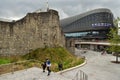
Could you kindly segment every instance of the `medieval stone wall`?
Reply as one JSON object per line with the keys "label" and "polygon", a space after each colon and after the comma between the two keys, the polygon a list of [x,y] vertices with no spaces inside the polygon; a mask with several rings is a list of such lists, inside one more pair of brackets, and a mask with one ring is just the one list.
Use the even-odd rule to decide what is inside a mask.
{"label": "medieval stone wall", "polygon": [[23,19],[16,21],[10,22],[6,22],[0,21],[0,54],[5,55],[21,55],[29,52],[29,50],[33,49],[33,50],[38,48],[49,47],[55,47],[60,46],[64,47],[65,45],[65,41],[63,33],[62,33],[60,25],[59,20],[58,12],[54,10],[49,10],[48,12],[32,13],[28,13]]}
{"label": "medieval stone wall", "polygon": [[65,39],[66,41],[66,45],[65,45],[67,49],[70,53],[75,54],[75,42],[74,38],[67,38]]}

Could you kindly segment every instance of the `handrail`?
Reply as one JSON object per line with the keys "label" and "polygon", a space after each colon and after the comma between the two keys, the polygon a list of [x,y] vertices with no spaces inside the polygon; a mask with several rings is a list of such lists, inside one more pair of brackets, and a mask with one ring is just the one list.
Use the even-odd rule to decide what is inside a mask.
{"label": "handrail", "polygon": [[79,70],[76,74],[74,78],[72,79],[75,80],[88,80],[88,75],[81,70]]}

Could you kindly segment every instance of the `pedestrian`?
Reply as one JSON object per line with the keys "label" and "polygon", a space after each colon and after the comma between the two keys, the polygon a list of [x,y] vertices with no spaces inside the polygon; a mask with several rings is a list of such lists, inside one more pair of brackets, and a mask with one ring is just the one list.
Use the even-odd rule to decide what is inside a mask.
{"label": "pedestrian", "polygon": [[42,66],[43,72],[45,72],[46,66],[46,62],[47,61],[43,62],[41,66]]}
{"label": "pedestrian", "polygon": [[50,67],[51,67],[51,63],[49,59],[47,59],[46,64],[48,73],[48,77],[49,76],[51,72]]}
{"label": "pedestrian", "polygon": [[59,71],[63,70],[63,66],[62,63],[58,63],[58,67]]}
{"label": "pedestrian", "polygon": [[106,53],[105,49],[101,54],[102,55],[106,54]]}

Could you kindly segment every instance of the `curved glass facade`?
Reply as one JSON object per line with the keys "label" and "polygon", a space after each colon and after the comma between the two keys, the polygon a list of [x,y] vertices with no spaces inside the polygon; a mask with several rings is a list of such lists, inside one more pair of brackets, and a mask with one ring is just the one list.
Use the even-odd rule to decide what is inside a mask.
{"label": "curved glass facade", "polygon": [[[69,23],[70,19],[72,19],[75,17],[71,18],[69,18],[64,20],[64,24],[62,25],[61,25],[66,37],[79,37],[86,38],[84,37],[89,38],[106,38],[109,31],[110,27],[114,27],[113,22],[113,14],[111,12],[107,11],[99,11],[99,8],[98,10],[92,13],[88,14],[84,16],[80,17],[80,14],[79,16],[76,16],[81,18],[78,18],[75,20],[70,22]],[[68,22],[66,24],[65,22],[65,20],[68,20]],[[107,10],[105,9],[104,9],[102,10]],[[65,23],[66,25],[64,25]]]}
{"label": "curved glass facade", "polygon": [[103,39],[107,38],[108,31],[88,31],[84,32],[80,32],[70,33],[65,33],[66,38],[67,37],[80,38],[91,39],[89,38],[93,39],[94,38]]}

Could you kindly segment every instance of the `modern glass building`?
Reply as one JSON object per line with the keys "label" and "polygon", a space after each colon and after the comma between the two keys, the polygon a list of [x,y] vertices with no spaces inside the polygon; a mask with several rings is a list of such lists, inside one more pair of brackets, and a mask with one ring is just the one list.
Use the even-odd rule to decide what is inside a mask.
{"label": "modern glass building", "polygon": [[104,8],[99,8],[101,9],[97,9],[89,11],[85,13],[74,16],[67,18],[61,20],[60,23],[63,30],[63,33],[64,31],[66,37],[76,37],[84,39],[95,39],[93,38],[102,39],[106,39],[107,37],[107,35],[111,27],[114,27],[113,22],[114,17],[113,16],[112,12],[108,9]]}

